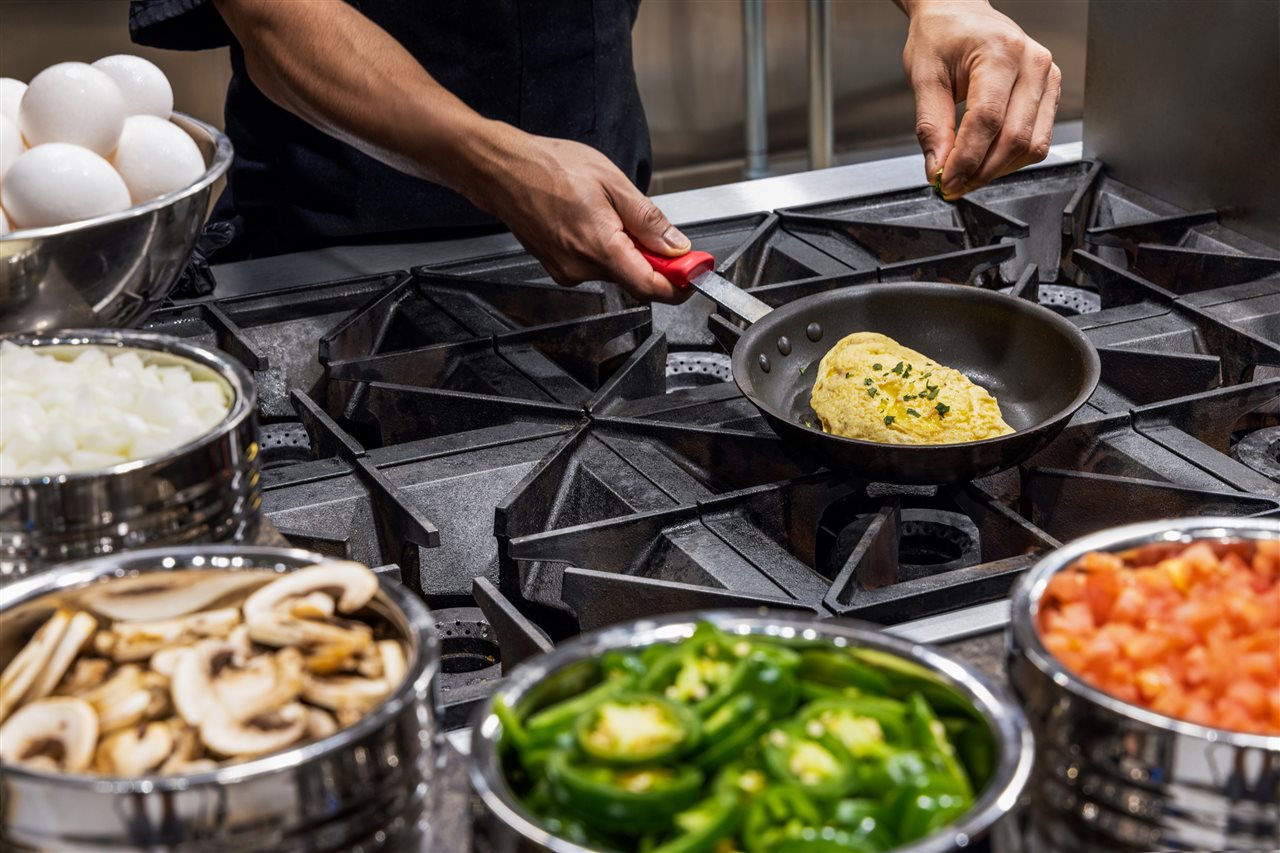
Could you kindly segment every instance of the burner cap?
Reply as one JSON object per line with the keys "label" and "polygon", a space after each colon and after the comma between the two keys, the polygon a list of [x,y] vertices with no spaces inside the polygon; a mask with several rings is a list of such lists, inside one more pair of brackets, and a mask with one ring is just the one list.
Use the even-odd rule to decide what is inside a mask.
{"label": "burner cap", "polygon": [[[898,531],[898,567],[890,574],[900,582],[939,574],[981,563],[980,532],[972,520],[963,513],[933,509],[904,509],[900,511],[900,523]],[[832,552],[832,578],[838,572],[865,534],[874,516],[866,515],[858,518],[841,531]]]}
{"label": "burner cap", "polygon": [[1233,455],[1237,460],[1276,482],[1280,482],[1280,426],[1276,426],[1257,430],[1249,434],[1236,445]]}
{"label": "burner cap", "polygon": [[279,422],[260,424],[259,443],[262,470],[268,470],[311,460],[310,439],[303,425],[297,421],[283,421]]}
{"label": "burner cap", "polygon": [[[1083,288],[1072,286],[1040,283],[1038,287],[1038,304],[1049,308],[1059,314],[1066,317],[1095,313],[1101,310],[1101,298],[1099,294]],[[1012,288],[1002,288],[1002,293],[1010,293]]]}
{"label": "burner cap", "polygon": [[668,355],[665,372],[667,393],[727,382],[732,378],[731,363],[728,355],[712,352],[675,352]]}

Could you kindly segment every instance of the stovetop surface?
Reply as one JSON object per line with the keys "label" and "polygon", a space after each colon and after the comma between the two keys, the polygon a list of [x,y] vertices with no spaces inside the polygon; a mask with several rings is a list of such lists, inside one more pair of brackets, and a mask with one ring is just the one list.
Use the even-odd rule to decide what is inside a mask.
{"label": "stovetop surface", "polygon": [[230,297],[211,295],[157,311],[148,326],[217,346],[244,362],[258,382],[262,430],[264,511],[291,543],[384,567],[420,592],[444,625],[445,695],[455,725],[507,665],[558,638],[625,619],[679,610],[764,605],[894,624],[1001,599],[1036,558],[1069,538],[1119,523],[1170,515],[1280,515],[1280,252],[1234,234],[1214,211],[1184,211],[1116,182],[1101,163],[1081,161],[1026,170],[951,205],[922,187],[682,226],[697,247],[717,256],[720,273],[773,306],[834,288],[897,280],[933,280],[996,289],[1049,306],[1079,326],[1100,350],[1103,381],[1056,442],[1014,470],[954,488],[910,488],[848,481],[784,445],[732,383],[726,354],[742,330],[700,296],[677,309],[640,307],[609,283],[557,288],[529,256],[509,253],[414,268]]}

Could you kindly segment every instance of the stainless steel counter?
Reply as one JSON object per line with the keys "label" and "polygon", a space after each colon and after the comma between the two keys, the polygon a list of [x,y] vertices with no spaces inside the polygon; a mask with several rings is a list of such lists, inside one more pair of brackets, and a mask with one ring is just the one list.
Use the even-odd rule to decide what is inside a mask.
{"label": "stainless steel counter", "polygon": [[[685,223],[753,213],[785,207],[898,189],[925,184],[922,156],[914,155],[657,196],[655,200],[673,222]],[[225,296],[400,269],[520,250],[510,233],[450,241],[362,246],[343,246],[213,267],[219,295]],[[1046,163],[1062,163],[1081,159],[1080,142],[1053,145]]]}

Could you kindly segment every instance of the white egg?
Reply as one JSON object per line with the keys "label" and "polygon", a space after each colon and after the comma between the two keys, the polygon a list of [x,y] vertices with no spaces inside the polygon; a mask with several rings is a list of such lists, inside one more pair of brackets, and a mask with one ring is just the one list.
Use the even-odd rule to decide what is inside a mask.
{"label": "white egg", "polygon": [[4,175],[25,149],[21,134],[16,123],[0,113],[0,183],[2,183]]}
{"label": "white egg", "polygon": [[26,84],[14,78],[0,77],[0,114],[4,115],[16,124],[18,123],[19,105],[27,88]]}
{"label": "white egg", "polygon": [[94,62],[92,66],[102,71],[112,78],[120,89],[124,102],[126,115],[153,115],[166,120],[172,114],[174,100],[171,86],[165,74],[150,61],[134,55],[120,54],[105,57]]}
{"label": "white egg", "polygon": [[0,207],[0,234],[8,233],[11,229],[6,215],[3,209]]}
{"label": "white egg", "polygon": [[148,115],[140,115],[127,118],[118,147],[111,161],[128,187],[135,204],[188,187],[198,180],[205,172],[205,163],[202,154],[193,139],[182,129],[166,120]]}
{"label": "white egg", "polygon": [[127,209],[131,204],[129,192],[123,180],[106,160],[86,148],[64,143],[50,143],[32,148],[23,153],[9,170],[0,189],[0,200],[16,228],[36,228],[72,222]]}
{"label": "white egg", "polygon": [[67,62],[50,66],[33,78],[21,100],[19,111],[19,125],[27,143],[32,147],[55,142],[70,143],[84,147],[102,156],[109,156],[116,147],[125,119],[124,101],[118,86],[107,74],[85,63]]}

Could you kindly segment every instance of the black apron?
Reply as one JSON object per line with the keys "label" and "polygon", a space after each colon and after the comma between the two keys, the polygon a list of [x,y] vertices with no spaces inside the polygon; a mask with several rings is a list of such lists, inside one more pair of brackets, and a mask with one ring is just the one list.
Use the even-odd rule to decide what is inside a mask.
{"label": "black apron", "polygon": [[[443,238],[500,224],[449,189],[401,173],[333,138],[271,102],[249,79],[242,51],[209,0],[133,0],[130,11],[130,29],[136,43],[164,48],[194,50],[230,45],[233,74],[226,98],[225,127],[237,154],[202,248],[218,247],[217,262],[342,243]],[[605,153],[641,190],[647,189],[651,168],[649,137],[636,83],[631,50],[631,30],[640,0],[347,0],[401,43],[439,83],[481,114],[533,133],[581,141]]]}

